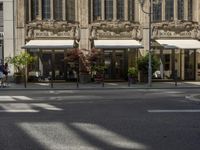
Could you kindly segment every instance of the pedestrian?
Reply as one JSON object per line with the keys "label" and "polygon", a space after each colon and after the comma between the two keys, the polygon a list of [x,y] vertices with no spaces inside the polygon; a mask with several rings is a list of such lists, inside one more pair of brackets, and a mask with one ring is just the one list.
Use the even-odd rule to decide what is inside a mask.
{"label": "pedestrian", "polygon": [[4,82],[5,86],[8,86],[8,74],[9,72],[8,63],[5,63],[4,68],[5,81]]}
{"label": "pedestrian", "polygon": [[0,64],[0,87],[4,87],[5,73],[4,75],[5,72],[4,65]]}

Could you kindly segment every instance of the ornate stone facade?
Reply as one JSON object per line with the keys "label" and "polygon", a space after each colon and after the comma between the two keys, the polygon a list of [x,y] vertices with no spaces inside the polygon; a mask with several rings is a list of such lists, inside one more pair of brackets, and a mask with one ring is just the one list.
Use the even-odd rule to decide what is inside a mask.
{"label": "ornate stone facade", "polygon": [[171,22],[165,22],[157,23],[152,25],[152,38],[155,39],[173,39],[171,38],[178,39],[190,38],[195,39],[200,39],[200,24],[199,26],[198,22],[180,21],[175,21]]}

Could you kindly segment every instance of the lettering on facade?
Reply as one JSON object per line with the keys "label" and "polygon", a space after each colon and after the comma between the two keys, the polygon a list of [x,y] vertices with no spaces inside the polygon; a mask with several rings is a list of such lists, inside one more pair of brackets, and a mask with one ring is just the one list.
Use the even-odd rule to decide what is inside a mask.
{"label": "lettering on facade", "polygon": [[99,23],[93,23],[91,27],[90,34],[90,39],[141,39],[142,37],[141,33],[141,29],[139,25],[140,24],[133,24],[129,22],[123,22],[113,23],[107,22],[103,22]]}
{"label": "lettering on facade", "polygon": [[165,22],[161,23],[153,24],[152,34],[152,38],[158,39],[159,38],[187,38],[200,39],[200,25],[199,27],[198,23],[191,22],[175,21],[173,22]]}
{"label": "lettering on facade", "polygon": [[41,38],[52,38],[50,37],[57,38],[76,39],[78,40],[80,38],[79,29],[77,24],[71,24],[64,22],[46,21],[38,21],[36,22],[35,22],[27,24],[26,29],[26,40]]}

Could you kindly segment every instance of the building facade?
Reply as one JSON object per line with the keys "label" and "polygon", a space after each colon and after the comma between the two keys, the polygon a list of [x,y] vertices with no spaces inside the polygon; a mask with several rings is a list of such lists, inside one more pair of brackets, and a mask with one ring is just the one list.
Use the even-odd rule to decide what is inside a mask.
{"label": "building facade", "polygon": [[[94,52],[99,52],[99,57],[92,64],[105,64],[105,79],[126,80],[128,68],[132,66],[137,66],[137,59],[148,53],[149,36],[148,27],[149,22],[148,15],[142,11],[149,12],[149,0],[145,1],[142,9],[138,0],[14,0],[7,0],[3,2],[11,9],[13,5],[13,14],[7,13],[4,18],[10,17],[10,19],[4,19],[4,28],[7,23],[15,30],[11,30],[12,34],[8,33],[4,37],[4,57],[17,55],[24,48],[30,53],[37,57],[37,63],[29,67],[28,71],[30,76],[34,76],[36,71],[45,79],[52,75],[54,79],[63,80],[73,80],[78,75],[82,73],[80,71],[88,61],[84,61],[88,55]],[[200,1],[194,0],[162,0],[160,4],[152,3],[151,23],[151,51],[160,60],[160,67],[158,67],[159,77],[164,80],[172,79],[175,72],[181,80],[200,80]],[[77,71],[77,62],[68,60],[69,52],[73,53],[74,48],[82,52],[81,63],[79,59],[79,71]]]}

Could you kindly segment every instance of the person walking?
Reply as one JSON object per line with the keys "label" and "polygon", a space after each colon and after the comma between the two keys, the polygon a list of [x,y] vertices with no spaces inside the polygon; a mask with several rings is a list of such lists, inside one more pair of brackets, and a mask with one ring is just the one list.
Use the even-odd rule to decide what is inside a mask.
{"label": "person walking", "polygon": [[4,75],[5,72],[4,65],[0,64],[0,87],[4,87],[5,73]]}
{"label": "person walking", "polygon": [[5,78],[4,82],[5,86],[8,86],[8,74],[9,72],[8,63],[5,63],[4,68],[4,72]]}

